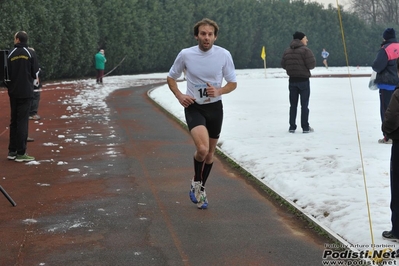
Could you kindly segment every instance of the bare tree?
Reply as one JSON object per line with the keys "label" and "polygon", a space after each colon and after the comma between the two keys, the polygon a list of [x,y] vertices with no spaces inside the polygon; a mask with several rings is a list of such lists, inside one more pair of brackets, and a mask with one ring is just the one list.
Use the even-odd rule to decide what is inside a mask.
{"label": "bare tree", "polygon": [[392,23],[398,25],[399,21],[399,0],[350,0],[350,6],[351,10],[361,18],[370,23],[377,24],[381,23],[386,24]]}

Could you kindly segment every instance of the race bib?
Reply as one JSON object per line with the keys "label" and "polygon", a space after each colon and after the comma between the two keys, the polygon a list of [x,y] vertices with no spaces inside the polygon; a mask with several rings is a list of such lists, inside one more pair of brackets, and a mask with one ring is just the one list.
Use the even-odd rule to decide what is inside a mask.
{"label": "race bib", "polygon": [[[210,103],[211,102],[211,98],[208,96],[207,91],[207,85],[205,84],[198,84],[194,86],[194,92],[193,90],[194,96],[195,98],[197,103],[200,104]],[[214,84],[213,86],[215,86]]]}

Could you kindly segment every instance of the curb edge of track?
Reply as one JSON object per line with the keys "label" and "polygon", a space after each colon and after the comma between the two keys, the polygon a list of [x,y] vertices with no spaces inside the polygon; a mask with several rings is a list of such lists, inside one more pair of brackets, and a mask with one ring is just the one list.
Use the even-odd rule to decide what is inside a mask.
{"label": "curb edge of track", "polygon": [[[273,200],[285,206],[287,210],[300,218],[306,221],[317,234],[326,236],[333,241],[340,244],[336,246],[342,247],[346,247],[352,251],[357,252],[357,250],[353,248],[351,244],[327,227],[319,223],[315,218],[308,214],[304,213],[298,205],[292,201],[286,198],[279,193],[268,186],[252,174],[249,170],[242,166],[233,159],[223,152],[223,150],[217,146],[216,154],[227,163],[232,167],[242,173],[246,180],[251,182],[252,185],[256,186],[264,192]],[[147,95],[150,100],[161,110],[167,115],[173,119],[178,123],[184,128],[188,130],[188,128],[184,121],[181,120],[175,116],[153,99],[150,95],[153,90],[157,89],[158,86],[152,88],[147,91]]]}

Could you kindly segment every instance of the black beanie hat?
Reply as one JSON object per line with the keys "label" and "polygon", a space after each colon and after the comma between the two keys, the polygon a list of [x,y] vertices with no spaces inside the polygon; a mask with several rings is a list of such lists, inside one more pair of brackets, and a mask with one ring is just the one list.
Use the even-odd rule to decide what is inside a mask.
{"label": "black beanie hat", "polygon": [[383,39],[386,40],[388,40],[394,38],[396,38],[395,30],[392,28],[388,28],[384,31],[383,35]]}
{"label": "black beanie hat", "polygon": [[298,32],[298,31],[293,34],[293,39],[297,39],[302,40],[305,36],[306,35],[302,32]]}

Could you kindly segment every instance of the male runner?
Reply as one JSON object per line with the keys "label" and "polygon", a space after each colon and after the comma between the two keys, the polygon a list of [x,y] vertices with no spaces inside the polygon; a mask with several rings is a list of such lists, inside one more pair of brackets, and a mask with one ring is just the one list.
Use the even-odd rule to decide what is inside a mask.
{"label": "male runner", "polygon": [[[213,157],[216,149],[216,145],[221,131],[223,116],[222,95],[229,93],[237,87],[235,68],[230,52],[222,47],[213,45],[217,38],[219,28],[216,22],[205,18],[194,25],[194,35],[199,45],[183,49],[177,56],[168,74],[167,81],[169,87],[185,110],[185,118],[196,148],[194,155],[194,176],[189,193],[191,201],[197,204],[198,209],[206,209],[208,205],[205,189],[205,184],[210,173],[213,163]],[[186,73],[187,86],[185,94],[180,91],[176,81],[181,75],[185,69]],[[223,86],[223,77],[227,83]]]}

